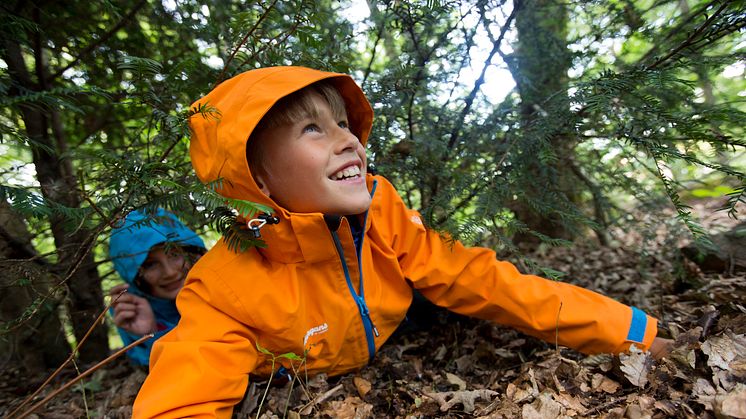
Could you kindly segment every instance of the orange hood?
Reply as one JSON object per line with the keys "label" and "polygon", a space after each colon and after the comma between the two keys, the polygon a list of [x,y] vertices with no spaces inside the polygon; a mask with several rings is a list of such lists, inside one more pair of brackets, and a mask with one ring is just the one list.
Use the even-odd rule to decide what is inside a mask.
{"label": "orange hood", "polygon": [[199,179],[205,184],[222,178],[222,184],[217,192],[228,198],[246,200],[270,206],[288,216],[287,211],[261,192],[251,175],[246,156],[246,145],[250,135],[263,117],[278,100],[313,83],[325,79],[331,79],[344,99],[351,130],[365,146],[372,125],[373,111],[364,94],[351,77],[343,74],[320,71],[302,67],[271,67],[247,71],[221,83],[207,95],[193,103],[192,109],[204,106],[215,109],[220,113],[213,116],[203,116],[200,112],[193,115],[189,121],[192,132],[190,151],[192,164]]}

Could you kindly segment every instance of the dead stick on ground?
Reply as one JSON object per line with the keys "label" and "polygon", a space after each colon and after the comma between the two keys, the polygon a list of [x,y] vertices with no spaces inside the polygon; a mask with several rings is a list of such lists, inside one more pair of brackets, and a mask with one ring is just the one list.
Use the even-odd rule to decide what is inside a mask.
{"label": "dead stick on ground", "polygon": [[109,309],[113,303],[117,301],[126,291],[125,289],[112,299],[105,309],[101,312],[97,318],[67,359],[40,385],[34,393],[29,396],[17,407],[6,416],[9,418],[19,411],[25,406],[47,385],[55,378],[66,365],[71,362],[76,354],[92,332],[95,327],[101,322],[103,317]]}
{"label": "dead stick on ground", "polygon": [[340,384],[335,387],[329,390],[319,397],[313,400],[301,409],[300,414],[305,415],[310,414],[312,408],[322,403],[331,397],[336,393],[344,387]]}
{"label": "dead stick on ground", "polygon": [[155,336],[151,333],[144,336],[116,352],[87,370],[50,394],[42,400],[18,416],[18,419],[24,418],[56,396],[76,383],[97,370],[122,354],[131,348]]}

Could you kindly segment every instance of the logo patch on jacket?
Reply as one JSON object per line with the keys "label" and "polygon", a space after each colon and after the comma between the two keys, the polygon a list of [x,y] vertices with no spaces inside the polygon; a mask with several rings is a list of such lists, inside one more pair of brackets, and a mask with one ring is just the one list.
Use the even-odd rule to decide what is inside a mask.
{"label": "logo patch on jacket", "polygon": [[325,332],[328,331],[328,325],[327,323],[323,323],[323,324],[313,327],[307,331],[304,337],[303,342],[303,346],[305,347],[308,340],[311,337]]}
{"label": "logo patch on jacket", "polygon": [[424,224],[420,215],[417,211],[411,210],[409,210],[410,215],[409,220],[412,224],[414,224],[417,228],[421,230],[425,230]]}

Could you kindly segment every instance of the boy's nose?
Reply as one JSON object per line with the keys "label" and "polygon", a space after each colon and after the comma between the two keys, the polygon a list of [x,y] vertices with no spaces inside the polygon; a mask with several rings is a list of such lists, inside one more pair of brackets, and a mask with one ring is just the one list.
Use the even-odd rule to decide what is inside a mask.
{"label": "boy's nose", "polygon": [[347,129],[338,128],[335,133],[336,140],[337,142],[335,151],[339,154],[348,150],[355,150],[359,142],[358,138]]}

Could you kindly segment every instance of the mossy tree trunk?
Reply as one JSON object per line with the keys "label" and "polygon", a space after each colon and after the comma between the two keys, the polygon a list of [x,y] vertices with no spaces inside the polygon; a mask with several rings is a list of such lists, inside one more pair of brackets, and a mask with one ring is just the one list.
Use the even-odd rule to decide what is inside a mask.
{"label": "mossy tree trunk", "polygon": [[[93,233],[84,227],[71,229],[60,214],[51,211],[49,220],[57,253],[56,272],[69,280],[65,283],[69,290],[69,310],[76,339],[81,339],[104,308],[100,279],[90,248]],[[19,107],[26,135],[29,139],[37,178],[45,199],[69,208],[78,208],[80,204],[80,189],[70,161],[63,156],[68,147],[60,112],[55,108],[21,104]],[[32,51],[33,59],[27,60],[18,41],[2,36],[2,59],[7,64],[11,87],[8,92],[10,96],[20,95],[24,92],[40,92],[47,91],[54,87],[48,79],[49,75],[45,62],[44,41],[40,32],[31,32],[28,37],[37,38],[33,44],[37,47]],[[79,352],[81,363],[90,363],[105,358],[109,352],[107,332],[103,325],[98,325]],[[35,18],[39,18],[38,13],[33,13]]]}
{"label": "mossy tree trunk", "polygon": [[10,366],[21,366],[30,376],[58,366],[65,360],[71,350],[65,338],[57,310],[61,293],[55,292],[54,287],[59,278],[51,274],[50,265],[37,255],[31,243],[31,237],[22,218],[12,210],[6,201],[0,201],[0,287],[4,296],[0,299],[0,358],[0,369]]}
{"label": "mossy tree trunk", "polygon": [[[568,162],[571,162],[575,143],[568,123],[570,119],[568,97],[568,71],[572,62],[567,40],[568,11],[565,3],[549,0],[515,0],[517,39],[514,53],[507,57],[509,68],[516,82],[521,101],[520,107],[522,138],[518,152],[521,156],[518,161],[524,166],[523,173],[530,174],[522,183],[523,196],[511,207],[515,214],[529,229],[550,237],[572,239],[572,228],[556,211],[544,211],[526,201],[551,203],[550,207],[563,208],[557,204],[577,202],[577,181]],[[540,242],[536,235],[520,233],[514,237],[514,242],[534,244]]]}

